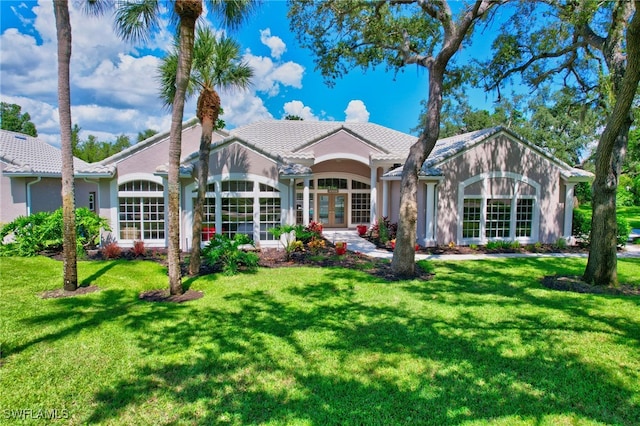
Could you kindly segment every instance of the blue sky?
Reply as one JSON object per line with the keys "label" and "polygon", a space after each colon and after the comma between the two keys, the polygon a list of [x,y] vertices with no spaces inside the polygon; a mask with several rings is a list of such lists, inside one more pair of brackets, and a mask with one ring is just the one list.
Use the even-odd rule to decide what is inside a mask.
{"label": "blue sky", "polygon": [[[311,52],[300,48],[289,28],[286,1],[264,1],[257,12],[241,30],[230,34],[241,43],[245,59],[254,68],[255,76],[251,90],[221,94],[225,120],[229,129],[263,119],[280,119],[289,114],[299,115],[308,120],[369,121],[408,133],[415,127],[421,110],[420,101],[427,97],[427,75],[425,70],[411,66],[397,76],[383,69],[354,70],[329,89],[315,69]],[[169,130],[170,114],[159,101],[157,84],[154,79],[159,59],[172,44],[172,34],[168,28],[159,32],[143,47],[120,41],[112,30],[111,17],[91,18],[81,15],[70,0],[73,41],[72,70],[72,120],[83,129],[82,137],[92,134],[103,140],[113,140],[117,135],[126,134],[134,138],[139,131],[150,128],[163,132]],[[3,102],[16,103],[31,115],[42,139],[55,145],[59,145],[57,108],[56,35],[51,1],[13,1],[1,0],[0,5],[1,20],[0,37],[0,96]],[[470,96],[476,108],[491,109],[495,96],[475,90]],[[195,98],[186,105],[185,120],[195,116]],[[486,51],[487,43],[480,40],[475,52]]]}

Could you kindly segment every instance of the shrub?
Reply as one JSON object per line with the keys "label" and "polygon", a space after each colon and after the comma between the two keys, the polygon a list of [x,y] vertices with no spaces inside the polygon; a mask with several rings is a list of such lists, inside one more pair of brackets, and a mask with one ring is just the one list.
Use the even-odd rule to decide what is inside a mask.
{"label": "shrub", "polygon": [[372,238],[377,240],[381,244],[385,244],[391,240],[396,239],[397,229],[397,224],[391,223],[388,217],[383,217],[377,219],[376,223],[372,227],[371,232]]}
{"label": "shrub", "polygon": [[132,250],[133,253],[135,257],[141,256],[145,256],[146,254],[146,249],[144,243],[144,241],[138,240],[133,242],[135,243],[134,244]]}
{"label": "shrub", "polygon": [[625,246],[629,238],[631,232],[631,228],[628,222],[625,218],[617,217],[617,246]]}
{"label": "shrub", "polygon": [[114,242],[111,242],[104,247],[102,251],[103,252],[103,256],[107,259],[119,259],[122,253],[122,250],[118,244]]}
{"label": "shrub", "polygon": [[588,245],[590,241],[591,223],[591,218],[584,212],[575,208],[573,211],[572,228],[572,235],[580,240],[584,244]]}
{"label": "shrub", "polygon": [[268,229],[268,232],[272,234],[283,246],[286,253],[287,259],[290,257],[290,253],[296,249],[296,239],[297,235],[296,231],[296,227],[292,225],[279,225],[279,226]]}
{"label": "shrub", "polygon": [[469,247],[470,249],[475,251],[478,250],[478,246],[477,244],[473,244],[473,243],[469,245]]}
{"label": "shrub", "polygon": [[246,252],[240,248],[244,245],[249,245],[253,246],[253,242],[246,234],[238,234],[232,239],[223,234],[215,234],[203,250],[203,256],[207,264],[214,267],[220,266],[224,275],[236,275],[242,265],[246,270],[255,270],[258,265],[259,258],[257,254],[253,252]]}
{"label": "shrub", "polygon": [[[27,216],[18,217],[12,222],[0,228],[0,242],[8,236],[12,236],[12,242],[4,244],[0,253],[5,255],[28,256],[33,256],[45,250],[58,251],[62,250],[63,238],[62,208],[52,213],[40,212]],[[87,248],[99,243],[101,229],[110,230],[107,221],[86,208],[78,208],[75,213],[76,221],[77,251],[81,253]]]}
{"label": "shrub", "polygon": [[555,248],[560,249],[566,249],[567,247],[567,242],[565,238],[561,237],[557,239],[554,245]]}
{"label": "shrub", "polygon": [[316,237],[321,238],[323,233],[323,226],[320,222],[311,221],[307,227],[306,226],[306,231],[315,234]]}
{"label": "shrub", "polygon": [[314,236],[308,244],[308,248],[310,249],[313,254],[317,254],[320,250],[325,248],[325,240],[321,238],[315,238]]}

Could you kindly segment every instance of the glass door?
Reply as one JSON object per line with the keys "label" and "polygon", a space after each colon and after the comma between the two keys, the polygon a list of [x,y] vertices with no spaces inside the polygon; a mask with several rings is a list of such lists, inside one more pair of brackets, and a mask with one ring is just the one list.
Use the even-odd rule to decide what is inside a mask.
{"label": "glass door", "polygon": [[318,194],[318,220],[326,227],[345,227],[347,222],[346,213],[346,194]]}

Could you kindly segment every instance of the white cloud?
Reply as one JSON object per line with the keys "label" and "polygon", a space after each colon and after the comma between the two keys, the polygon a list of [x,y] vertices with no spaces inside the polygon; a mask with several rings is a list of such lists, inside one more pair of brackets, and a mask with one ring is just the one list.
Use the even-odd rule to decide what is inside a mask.
{"label": "white cloud", "polygon": [[293,62],[280,63],[274,63],[270,58],[253,55],[248,49],[244,56],[244,60],[253,68],[254,72],[253,85],[256,90],[265,93],[269,96],[276,96],[279,92],[281,86],[287,86],[297,88],[302,88],[302,79],[305,70],[303,66]]}
{"label": "white cloud", "polygon": [[[72,122],[82,128],[82,138],[91,133],[103,140],[114,140],[120,133],[135,137],[138,132],[151,128],[161,132],[168,131],[170,124],[170,111],[164,108],[158,96],[157,67],[160,60],[157,55],[160,50],[165,51],[172,46],[173,38],[168,20],[161,24],[161,28],[142,49],[120,40],[113,31],[113,17],[111,13],[101,17],[87,17],[78,8],[78,2],[69,2],[73,44],[72,48],[71,79]],[[52,1],[40,0],[35,6],[31,4],[14,11],[15,28],[10,28],[0,35],[0,45],[12,47],[0,49],[0,62],[2,69],[0,88],[3,101],[21,105],[24,112],[29,112],[41,138],[59,147],[59,131],[57,101],[57,43]],[[261,97],[275,96],[286,88],[301,89],[305,68],[298,63],[280,60],[286,49],[285,43],[268,28],[260,31],[260,41],[270,48],[270,56],[253,56],[248,49],[245,58],[254,69],[253,86],[246,92],[237,91],[223,96],[224,119],[229,127],[244,125],[258,120],[273,119]],[[195,116],[196,97],[187,101],[184,114],[185,121]],[[308,116],[313,116],[309,108]]]}
{"label": "white cloud", "polygon": [[370,114],[367,110],[365,104],[360,100],[351,100],[348,105],[345,111],[346,116],[345,121],[348,122],[368,122]]}
{"label": "white cloud", "polygon": [[260,39],[262,43],[270,48],[271,52],[271,56],[275,59],[279,60],[284,52],[286,51],[286,46],[280,37],[272,36],[270,28],[265,29],[260,31]]}
{"label": "white cloud", "polygon": [[285,113],[284,116],[290,115],[295,116],[301,117],[304,121],[317,121],[318,117],[313,114],[311,108],[304,105],[301,101],[296,100],[285,103],[283,107]]}

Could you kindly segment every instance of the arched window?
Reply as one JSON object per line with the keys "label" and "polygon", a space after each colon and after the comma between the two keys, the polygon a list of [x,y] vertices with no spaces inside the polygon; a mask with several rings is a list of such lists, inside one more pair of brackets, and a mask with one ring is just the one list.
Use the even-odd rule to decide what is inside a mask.
{"label": "arched window", "polygon": [[157,182],[146,180],[132,180],[119,185],[118,189],[119,205],[119,239],[124,240],[165,240],[165,212],[163,186]]}

